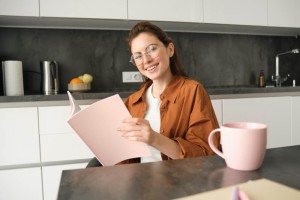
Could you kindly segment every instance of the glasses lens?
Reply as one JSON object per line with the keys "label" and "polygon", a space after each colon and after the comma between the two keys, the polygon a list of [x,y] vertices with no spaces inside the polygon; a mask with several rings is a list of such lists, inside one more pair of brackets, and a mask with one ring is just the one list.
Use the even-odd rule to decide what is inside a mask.
{"label": "glasses lens", "polygon": [[129,61],[131,63],[135,66],[136,66],[136,64],[133,57],[132,55]]}
{"label": "glasses lens", "polygon": [[131,58],[130,62],[132,62],[135,66],[136,64],[136,66],[141,64],[143,62],[143,58],[142,54],[138,53],[137,53],[131,56]]}
{"label": "glasses lens", "polygon": [[152,57],[152,58],[155,57],[156,57],[158,46],[153,44],[153,45],[148,46],[146,50],[147,54],[148,55]]}
{"label": "glasses lens", "polygon": [[[158,55],[158,45],[154,44],[152,44],[150,45],[146,48],[146,50],[144,54],[148,57],[151,57],[152,59],[157,57]],[[144,60],[143,55],[142,53],[137,53],[132,55],[130,61],[133,65],[137,66],[142,64],[143,60]]]}

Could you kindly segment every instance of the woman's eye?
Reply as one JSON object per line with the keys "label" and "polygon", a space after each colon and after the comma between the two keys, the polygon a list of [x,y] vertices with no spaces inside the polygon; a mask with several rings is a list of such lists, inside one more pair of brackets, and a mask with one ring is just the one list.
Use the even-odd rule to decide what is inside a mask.
{"label": "woman's eye", "polygon": [[142,59],[141,58],[143,57],[140,55],[135,55],[133,56],[134,60]]}
{"label": "woman's eye", "polygon": [[149,53],[153,52],[158,48],[155,46],[149,46],[147,52]]}

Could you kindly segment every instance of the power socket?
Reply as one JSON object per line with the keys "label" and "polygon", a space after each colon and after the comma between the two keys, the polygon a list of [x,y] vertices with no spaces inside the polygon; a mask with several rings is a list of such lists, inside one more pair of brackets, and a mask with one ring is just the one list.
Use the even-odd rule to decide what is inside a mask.
{"label": "power socket", "polygon": [[127,72],[122,72],[122,79],[123,83],[138,82],[143,82],[142,76],[139,71],[131,71]]}

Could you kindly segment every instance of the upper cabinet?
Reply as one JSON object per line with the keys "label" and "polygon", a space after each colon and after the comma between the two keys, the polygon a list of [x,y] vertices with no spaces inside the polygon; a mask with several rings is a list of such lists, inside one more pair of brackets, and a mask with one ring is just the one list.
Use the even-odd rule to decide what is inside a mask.
{"label": "upper cabinet", "polygon": [[[80,0],[0,0],[0,27],[37,27],[65,28],[121,30],[127,30],[131,29],[135,22],[142,20],[154,21],[162,28],[167,31],[172,31],[220,33],[235,33],[265,35],[277,35],[294,36],[300,34],[300,0],[197,0],[109,0],[90,0],[86,1]],[[18,19],[14,16],[20,16]]]}
{"label": "upper cabinet", "polygon": [[127,0],[90,0],[86,1],[78,0],[40,0],[40,17],[52,17],[75,18],[82,18],[103,19],[127,19]]}
{"label": "upper cabinet", "polygon": [[39,15],[39,0],[0,0],[0,15],[13,16],[25,16],[38,17]]}
{"label": "upper cabinet", "polygon": [[164,1],[158,0],[128,0],[128,20],[151,20],[158,21],[181,22],[203,22],[203,5],[202,0],[162,0]]}
{"label": "upper cabinet", "polygon": [[205,23],[227,24],[242,25],[246,25],[267,26],[267,0],[225,0],[227,1],[221,0],[203,0],[204,20]]}
{"label": "upper cabinet", "polygon": [[269,0],[268,3],[268,22],[269,26],[286,27],[295,27],[299,28],[300,26],[300,10],[299,12],[300,6],[300,1],[298,0]]}

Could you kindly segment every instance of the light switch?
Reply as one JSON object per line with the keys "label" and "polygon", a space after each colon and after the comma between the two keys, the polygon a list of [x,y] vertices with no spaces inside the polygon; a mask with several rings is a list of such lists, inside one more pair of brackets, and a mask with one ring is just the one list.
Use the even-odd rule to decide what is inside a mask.
{"label": "light switch", "polygon": [[139,71],[132,71],[128,72],[122,72],[122,79],[123,83],[138,82],[143,82],[142,76]]}

